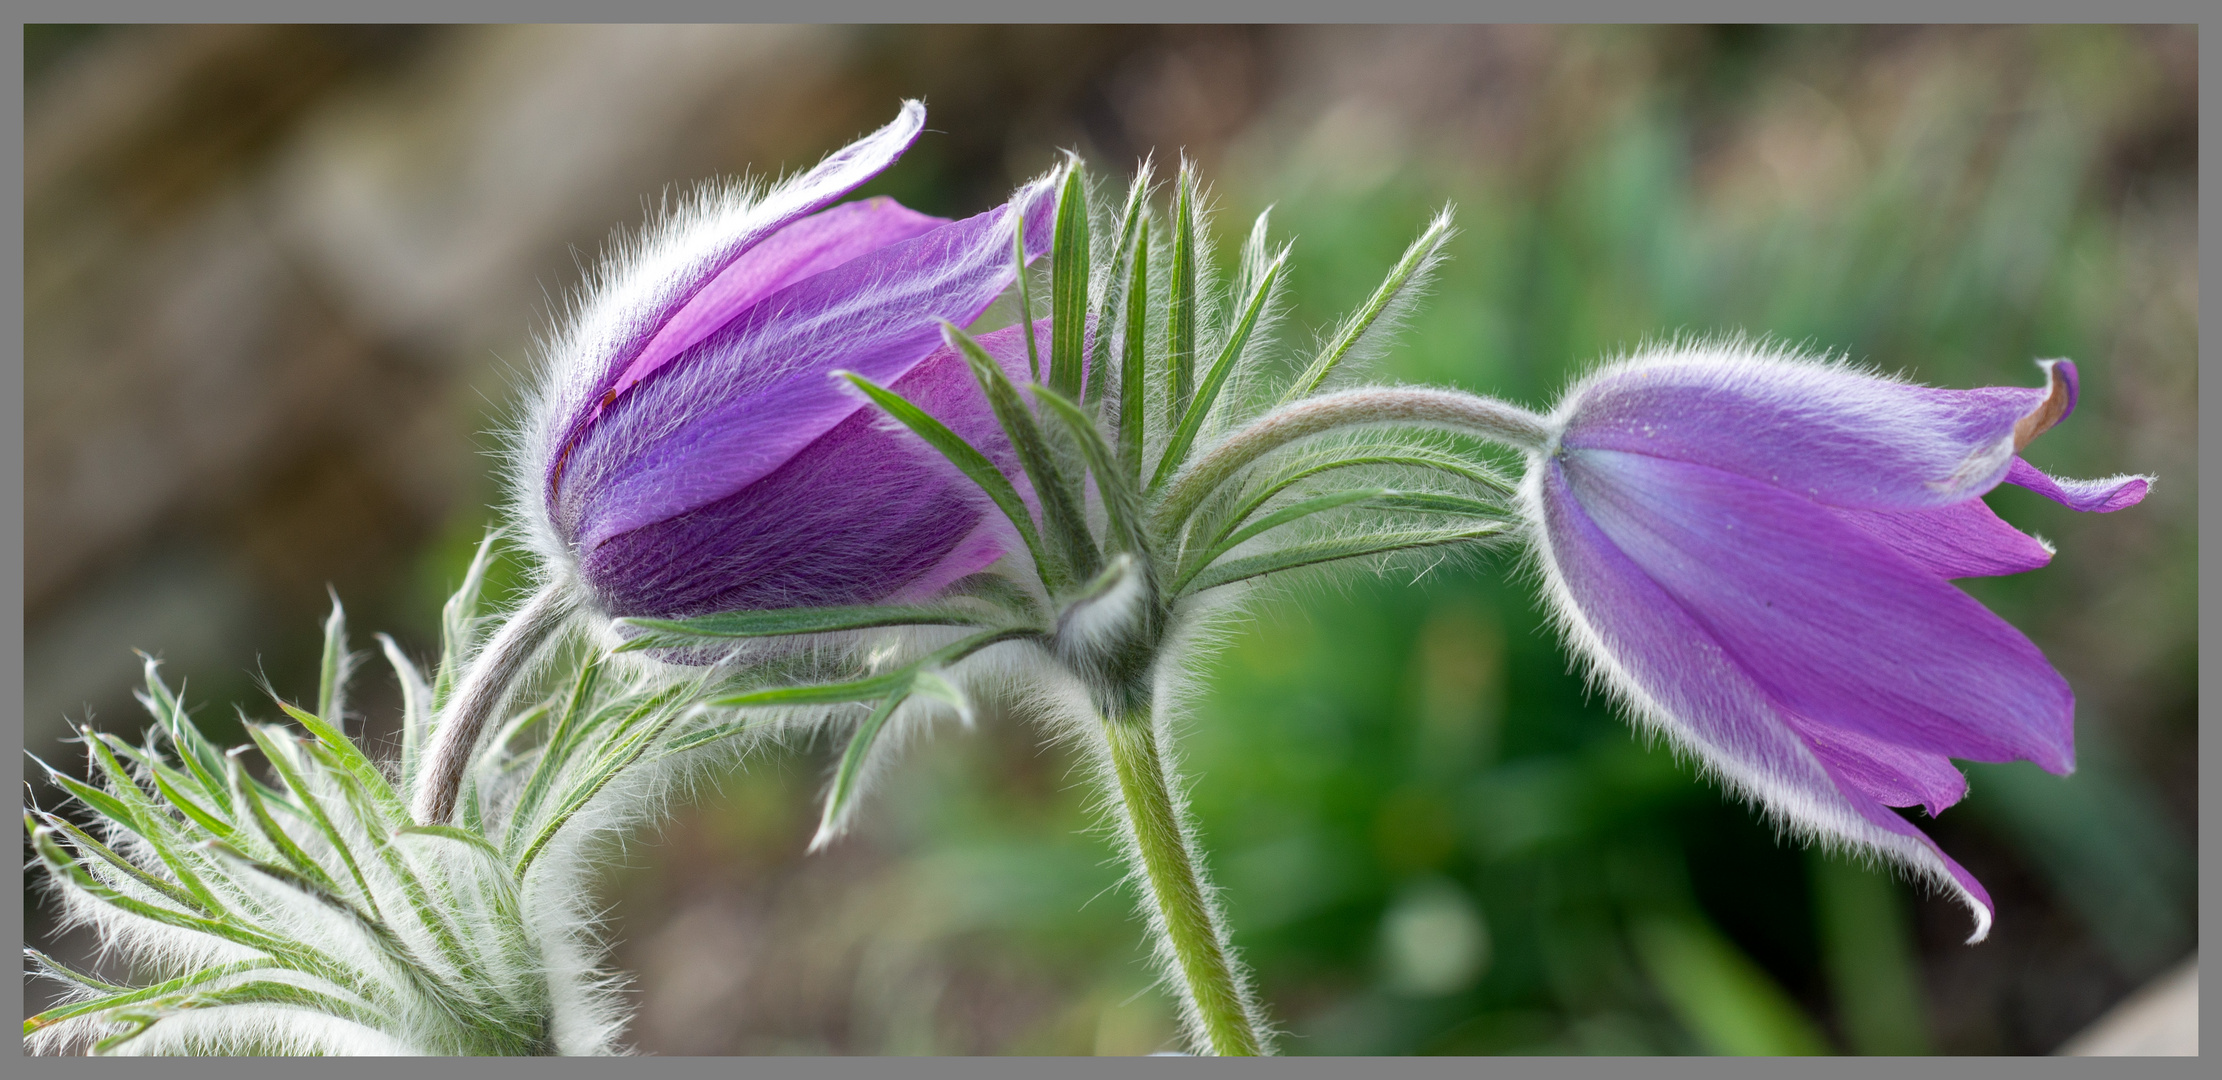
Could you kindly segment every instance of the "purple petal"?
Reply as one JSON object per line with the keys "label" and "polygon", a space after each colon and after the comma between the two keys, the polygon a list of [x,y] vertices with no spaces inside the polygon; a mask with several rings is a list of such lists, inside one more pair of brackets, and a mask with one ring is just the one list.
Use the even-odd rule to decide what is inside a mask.
{"label": "purple petal", "polygon": [[964,324],[979,316],[1013,280],[1012,227],[1023,220],[1029,258],[1046,251],[1053,222],[1055,186],[1046,180],[1027,188],[1007,206],[879,249],[768,296],[627,394],[579,441],[557,495],[555,519],[583,553],[615,536],[726,498],[763,478],[864,406],[827,374],[844,368],[885,384],[894,383],[939,347],[942,320]]}
{"label": "purple petal", "polygon": [[1640,359],[1599,372],[1569,394],[1561,445],[1571,449],[1620,451],[1693,462],[1746,476],[1833,506],[1857,509],[1898,510],[1945,506],[1981,495],[2003,479],[2018,447],[2064,414],[2076,393],[2072,364],[2046,360],[2047,387],[1940,390],[1890,380],[1842,367],[1718,347]]}
{"label": "purple petal", "polygon": [[647,241],[621,277],[603,288],[599,307],[580,313],[574,354],[558,369],[551,406],[560,429],[549,443],[551,458],[544,465],[550,487],[555,486],[586,426],[598,418],[620,380],[678,314],[729,265],[767,237],[805,217],[826,208],[894,163],[922,133],[926,114],[921,102],[906,101],[895,121],[828,156],[815,167],[779,183],[753,201],[737,200],[678,213],[661,237]]}
{"label": "purple petal", "polygon": [[[1814,503],[1769,485],[1710,467],[1610,451],[1567,454],[1566,475],[1583,509],[1620,551],[1678,602],[1770,697],[1803,719],[1926,753],[1984,761],[2033,760],[2049,771],[2065,774],[2073,765],[2073,696],[2065,682],[2026,637],[1964,593]],[[1942,800],[1946,793],[1932,791],[1923,802]]]}
{"label": "purple petal", "polygon": [[2108,513],[2137,504],[2149,493],[2152,477],[2125,475],[2099,480],[2057,479],[2049,476],[2017,456],[2005,478],[2005,482],[2020,486],[2081,512]]}
{"label": "purple petal", "polygon": [[898,241],[909,239],[947,224],[948,220],[914,212],[883,196],[837,206],[786,225],[738,257],[680,309],[621,374],[608,392],[621,395],[665,364],[728,323],[741,311],[776,291]]}
{"label": "purple petal", "polygon": [[1527,497],[1543,536],[1538,551],[1551,598],[1571,641],[1599,678],[1629,704],[1641,723],[1696,757],[1706,771],[1798,832],[1846,841],[1882,852],[1953,890],[1975,913],[1979,941],[1991,923],[1990,901],[1980,885],[1921,832],[1888,810],[1865,787],[1909,804],[1946,787],[1933,761],[1917,752],[1897,770],[1856,737],[1832,740],[1824,749],[1809,744],[1788,713],[1688,609],[1616,546],[1578,502],[1559,461],[1534,471]]}
{"label": "purple petal", "polygon": [[1943,754],[1920,751],[1804,720],[1793,713],[1784,713],[1784,721],[1801,736],[1812,751],[1839,781],[1839,785],[1863,792],[1885,806],[1921,806],[1933,817],[1965,796],[1967,779]]}
{"label": "purple petal", "polygon": [[1946,579],[2013,574],[2045,566],[2053,554],[2051,547],[2004,522],[1979,498],[1934,509],[1895,511],[1833,510],[1837,517],[1921,567]]}
{"label": "purple petal", "polygon": [[[680,617],[724,610],[860,604],[927,596],[966,574],[982,570],[1018,544],[1008,524],[974,485],[922,442],[869,406],[855,411],[759,480],[723,499],[619,535],[588,552],[580,567],[610,614]],[[1007,471],[1016,474],[1015,458],[962,358],[946,347],[913,368],[891,387],[950,426]],[[1014,379],[1026,373],[1024,344],[1015,326],[979,338]]]}

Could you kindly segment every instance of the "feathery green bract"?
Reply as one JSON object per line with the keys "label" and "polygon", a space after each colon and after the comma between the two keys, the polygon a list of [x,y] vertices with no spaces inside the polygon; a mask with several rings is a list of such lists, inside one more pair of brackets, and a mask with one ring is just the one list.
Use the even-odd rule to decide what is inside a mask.
{"label": "feathery green bract", "polygon": [[[671,730],[699,714],[703,685],[654,675],[600,680],[601,664],[586,662],[557,711],[540,705],[511,715],[472,775],[470,827],[415,825],[401,796],[410,776],[391,777],[325,715],[281,701],[276,706],[302,730],[246,720],[249,745],[219,754],[150,661],[144,703],[157,722],[144,747],[90,729],[83,733],[94,783],[50,771],[51,782],[78,804],[89,826],[43,811],[26,812],[26,831],[67,922],[89,925],[148,978],[143,985],[111,984],[36,958],[41,970],[69,987],[61,1003],[25,1022],[32,1050],[89,1049],[98,1053],[346,1053],[525,1054],[610,1052],[625,1012],[595,964],[602,951],[585,904],[586,861],[598,842],[635,823],[674,776],[673,765],[644,767]],[[434,678],[453,687],[455,665],[466,662],[486,548],[447,611],[451,650]],[[316,700],[333,709],[345,701],[344,619],[335,605]],[[426,725],[431,688],[388,640],[389,656],[404,684],[404,706]],[[512,745],[546,729],[536,746]]]}
{"label": "feathery green bract", "polygon": [[945,606],[864,606],[854,607],[725,612],[681,620],[630,618],[618,620],[619,624],[642,631],[614,648],[615,653],[662,648],[683,648],[721,640],[787,636],[911,625],[984,625],[992,616]]}
{"label": "feathery green bract", "polygon": [[1131,484],[1139,488],[1146,449],[1147,323],[1149,292],[1149,229],[1147,219],[1138,223],[1129,276],[1126,285],[1126,314],[1121,369],[1118,446],[1124,472]]}
{"label": "feathery green bract", "polygon": [[1233,329],[1166,446],[1151,484],[1153,490],[1162,487],[1186,460],[1189,452],[1256,327],[1268,301],[1285,261],[1285,256],[1274,259],[1252,291],[1240,320]]}
{"label": "feathery green bract", "polygon": [[1016,530],[1036,565],[1046,577],[1053,570],[1030,512],[1012,484],[986,456],[933,417],[895,393],[855,373],[837,372],[865,393],[878,407],[913,431],[975,483],[992,499]]}
{"label": "feathery green bract", "polygon": [[973,337],[952,325],[944,324],[944,336],[965,357],[1000,424],[1009,437],[1020,464],[1031,483],[1042,510],[1044,538],[1054,541],[1055,562],[1043,573],[1054,593],[1066,582],[1094,575],[1101,558],[1087,529],[1078,488],[1056,464],[1049,441],[1000,366]]}
{"label": "feathery green bract", "polygon": [[1105,274],[1096,309],[1094,345],[1092,350],[1086,388],[1081,403],[1100,407],[1114,362],[1110,347],[1121,300],[1126,291],[1130,265],[1135,258],[1146,254],[1147,238],[1143,233],[1145,200],[1149,187],[1149,167],[1146,162],[1132,181],[1124,208],[1119,219],[1118,238]]}
{"label": "feathery green bract", "polygon": [[[1035,634],[1030,628],[1006,628],[972,636],[937,651],[894,672],[868,680],[879,703],[852,736],[839,763],[825,803],[820,827],[810,846],[820,848],[842,832],[860,790],[859,783],[873,744],[897,709],[919,688],[921,680],[932,681],[935,696],[954,705],[967,718],[972,709],[960,690],[939,675],[937,670],[996,644]],[[865,684],[851,683],[852,689]]]}
{"label": "feathery green bract", "polygon": [[1049,386],[1069,398],[1078,398],[1082,395],[1087,302],[1090,283],[1090,253],[1088,192],[1083,167],[1076,161],[1067,169],[1054,226],[1052,254],[1052,340]]}
{"label": "feathery green bract", "polygon": [[1335,561],[1488,539],[1504,533],[1509,526],[1498,522],[1477,526],[1400,530],[1298,544],[1274,552],[1214,564],[1195,577],[1187,591],[1200,592],[1269,574]]}
{"label": "feathery green bract", "polygon": [[1167,321],[1168,421],[1175,422],[1187,411],[1193,391],[1198,305],[1197,179],[1192,163],[1184,161],[1176,182],[1173,210]]}
{"label": "feathery green bract", "polygon": [[1384,315],[1391,315],[1424,285],[1434,264],[1439,260],[1442,247],[1455,233],[1447,210],[1433,219],[1419,238],[1414,241],[1368,301],[1345,320],[1327,346],[1290,385],[1279,403],[1287,404],[1317,392],[1333,372]]}

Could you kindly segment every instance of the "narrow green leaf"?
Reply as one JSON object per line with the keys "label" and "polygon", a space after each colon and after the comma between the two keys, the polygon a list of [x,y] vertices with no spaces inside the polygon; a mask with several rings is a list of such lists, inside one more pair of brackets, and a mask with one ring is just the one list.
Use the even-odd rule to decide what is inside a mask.
{"label": "narrow green leaf", "polygon": [[1031,380],[1041,382],[1042,374],[1035,328],[1036,317],[1032,300],[1030,280],[1024,246],[1024,230],[1022,225],[1014,229],[1013,242],[1021,335],[1025,343]]}
{"label": "narrow green leaf", "polygon": [[50,874],[59,879],[64,879],[116,909],[169,926],[200,933],[262,951],[289,966],[344,983],[352,977],[341,966],[311,947],[283,941],[230,923],[152,905],[120,893],[95,878],[55,843],[52,830],[42,826],[31,833],[34,850]]}
{"label": "narrow green leaf", "polygon": [[34,755],[26,754],[47,773],[48,778],[94,812],[135,833],[139,831],[139,826],[130,808],[113,795],[77,780],[49,765]]}
{"label": "narrow green leaf", "polygon": [[440,662],[434,673],[432,700],[432,711],[436,714],[453,691],[475,640],[475,625],[484,582],[501,529],[490,529],[482,540],[457,589],[444,604],[442,612],[442,650]]}
{"label": "narrow green leaf", "polygon": [[1140,490],[1145,450],[1147,421],[1146,410],[1147,359],[1146,354],[1149,243],[1147,219],[1137,224],[1137,241],[1134,246],[1131,271],[1126,292],[1126,315],[1121,364],[1121,391],[1119,413],[1119,450],[1124,473],[1132,487]]}
{"label": "narrow green leaf", "polygon": [[390,835],[382,835],[375,829],[381,815],[357,777],[348,771],[330,748],[312,741],[303,746],[342,790],[358,819],[370,832],[373,849],[401,887],[402,894],[417,922],[429,931],[437,948],[455,972],[469,978],[474,970],[470,954],[461,941],[459,931],[446,914],[456,908],[442,878],[439,897],[411,865]]}
{"label": "narrow green leaf", "polygon": [[902,397],[855,373],[840,372],[886,412],[922,438],[984,491],[1008,517],[1027,548],[1036,566],[1047,574],[1052,567],[1030,512],[1007,477],[983,454],[940,422]]}
{"label": "narrow green leaf", "polygon": [[[383,1018],[380,1013],[326,992],[274,980],[258,980],[212,991],[178,994],[148,1000],[146,1007],[160,1011],[148,1014],[157,1019],[170,1013],[242,1005],[285,1006],[331,1016],[373,1028],[379,1027]],[[121,1046],[121,1042],[105,1038],[96,1053],[112,1053]],[[144,1027],[130,1034],[134,1037],[145,1033]]]}
{"label": "narrow green leaf", "polygon": [[1426,280],[1428,270],[1438,258],[1442,247],[1454,233],[1447,210],[1437,216],[1411,245],[1365,304],[1347,319],[1327,346],[1298,377],[1278,402],[1284,405],[1311,395],[1323,384],[1337,366],[1386,312],[1390,311],[1406,293]]}
{"label": "narrow green leaf", "polygon": [[1142,530],[1140,496],[1092,420],[1082,408],[1045,387],[1032,387],[1035,397],[1057,417],[1071,434],[1095,477],[1117,549],[1146,555],[1147,545]]}
{"label": "narrow green leaf", "polygon": [[579,670],[564,708],[511,811],[507,845],[513,848],[520,839],[524,824],[537,810],[547,791],[574,748],[573,736],[584,720],[584,714],[599,682],[607,654],[597,653]]}
{"label": "narrow green leaf", "polygon": [[1184,160],[1177,180],[1173,211],[1168,326],[1168,366],[1171,374],[1167,415],[1169,428],[1187,412],[1193,392],[1198,284],[1196,223],[1197,177],[1192,163]]}
{"label": "narrow green leaf", "polygon": [[218,803],[226,802],[228,796],[223,779],[224,771],[222,755],[205,740],[186,714],[179,697],[173,694],[159,676],[159,660],[142,652],[147,690],[140,700],[177,748],[181,762],[207,797]]}
{"label": "narrow green leaf", "polygon": [[1483,539],[1506,532],[1507,525],[1493,522],[1483,526],[1406,530],[1334,539],[1296,545],[1275,552],[1219,563],[1196,575],[1186,592],[1199,593],[1253,577],[1333,561]]}
{"label": "narrow green leaf", "polygon": [[343,704],[342,696],[348,663],[348,656],[346,647],[344,611],[335,591],[332,595],[332,610],[324,625],[324,635],[316,713],[320,716],[339,718]]}
{"label": "narrow green leaf", "polygon": [[1055,541],[1059,560],[1043,575],[1053,594],[1066,582],[1095,574],[1100,558],[1087,526],[1077,485],[1063,476],[1056,464],[1043,431],[1000,366],[974,338],[952,324],[943,323],[944,338],[964,355],[1006,434],[1041,504],[1045,536]]}
{"label": "narrow green leaf", "polygon": [[1040,636],[1040,631],[1030,627],[1010,627],[991,631],[964,639],[892,672],[841,683],[779,687],[753,691],[711,700],[707,704],[716,707],[740,707],[778,705],[838,703],[878,699],[905,684],[913,670],[922,666],[945,666],[987,647],[1006,641]]}
{"label": "narrow green leaf", "polygon": [[[267,960],[249,960],[213,966],[142,988],[117,987],[102,983],[114,992],[102,997],[70,1003],[44,1011],[24,1021],[24,1034],[28,1035],[38,1030],[77,1017],[168,996],[190,988],[250,971],[271,969],[277,965]],[[59,967],[42,956],[42,962],[51,967]]]}
{"label": "narrow green leaf", "polygon": [[161,879],[121,855],[68,820],[42,811],[37,815],[43,823],[65,834],[75,847],[94,856],[129,877],[183,908],[206,916],[215,917],[219,912],[204,904],[200,899],[177,886]]}
{"label": "narrow green leaf", "polygon": [[133,991],[133,987],[110,983],[65,964],[35,948],[27,947],[23,950],[25,956],[51,976],[89,989],[109,993],[127,993]]}
{"label": "narrow green leaf", "polygon": [[1736,945],[1699,918],[1652,915],[1636,923],[1629,931],[1637,956],[1660,995],[1706,1054],[1756,1056],[1829,1055],[1833,1051],[1819,1027],[1778,983]]}
{"label": "narrow green leaf", "polygon": [[183,775],[165,767],[153,766],[149,771],[158,792],[168,804],[176,808],[195,824],[217,838],[229,840],[234,836],[234,826],[227,820],[185,795],[180,785]]}
{"label": "narrow green leaf", "polygon": [[[132,814],[132,821],[118,822],[143,840],[207,915],[220,915],[225,907],[193,870],[190,862],[180,851],[184,838],[175,820],[149,798],[110,751],[115,747],[128,745],[112,736],[94,733],[89,727],[82,730],[95,762],[105,778],[109,790]],[[161,790],[159,776],[150,769],[149,773],[157,777],[157,791]]]}
{"label": "narrow green leaf", "polygon": [[1323,512],[1356,503],[1361,503],[1389,491],[1384,488],[1353,488],[1323,494],[1291,503],[1242,529],[1220,539],[1209,548],[1192,554],[1185,560],[1186,568],[1176,581],[1173,591],[1176,595],[1197,575],[1231,550],[1247,540],[1272,528]]}
{"label": "narrow green leaf", "polygon": [[376,637],[400,685],[403,703],[401,763],[400,774],[406,782],[415,776],[425,734],[430,730],[432,689],[421,673],[389,635],[380,632]]}
{"label": "narrow green leaf", "polygon": [[836,683],[777,687],[751,691],[714,699],[707,703],[717,707],[734,707],[836,703],[876,699],[890,692],[908,677],[901,672]]}
{"label": "narrow green leaf", "polygon": [[310,816],[314,824],[350,875],[366,907],[374,918],[380,915],[374,894],[348,842],[331,820],[322,803],[295,767],[290,754],[281,751],[279,740],[292,741],[289,735],[267,729],[262,725],[247,725],[248,733]]}
{"label": "narrow green leaf", "polygon": [[[394,966],[407,979],[428,997],[446,1004],[459,1014],[471,1005],[457,999],[452,988],[443,982],[392,929],[383,919],[367,913],[340,895],[327,878],[295,872],[254,858],[220,843],[212,841],[208,846],[212,852],[297,891],[352,922]],[[341,985],[353,987],[358,983],[342,981]],[[461,973],[468,977],[470,969],[464,968]]]}
{"label": "narrow green leaf", "polygon": [[357,745],[320,718],[279,699],[279,708],[310,732],[320,744],[330,751],[345,770],[354,776],[373,800],[390,826],[406,823],[412,820],[386,777]]}
{"label": "narrow green leaf", "polygon": [[655,648],[682,648],[714,641],[833,632],[884,627],[924,625],[982,625],[987,616],[946,606],[869,606],[861,607],[806,608],[725,612],[684,619],[625,618],[617,620],[621,626],[644,631],[617,646],[613,652],[631,652]]}
{"label": "narrow green leaf", "polygon": [[904,679],[880,703],[854,733],[845,749],[826,799],[820,826],[807,849],[813,852],[820,850],[842,831],[855,796],[863,765],[880,731],[897,708],[909,697],[913,673],[906,671]]}
{"label": "narrow green leaf", "polygon": [[1052,339],[1049,386],[1067,397],[1078,397],[1082,394],[1087,297],[1091,272],[1088,200],[1084,167],[1075,159],[1067,170],[1055,222],[1052,252]]}
{"label": "narrow green leaf", "polygon": [[1468,497],[1427,492],[1407,492],[1381,488],[1355,488],[1326,493],[1292,503],[1229,535],[1193,561],[1174,587],[1176,595],[1192,579],[1230,551],[1258,535],[1309,516],[1354,504],[1376,509],[1456,514],[1500,521],[1505,513],[1500,506]]}
{"label": "narrow green leaf", "polygon": [[337,886],[321,866],[303,851],[287,832],[270,817],[257,792],[243,780],[243,769],[233,762],[233,782],[234,802],[243,812],[240,816],[252,825],[263,840],[277,855],[296,869],[299,875],[325,891],[337,893]]}
{"label": "narrow green leaf", "polygon": [[1241,319],[1219,354],[1168,442],[1151,484],[1151,491],[1161,490],[1186,459],[1217,398],[1256,326],[1285,262],[1285,253],[1270,264],[1252,290]]}
{"label": "narrow green leaf", "polygon": [[500,863],[503,858],[500,851],[483,838],[455,826],[443,825],[412,825],[404,825],[394,831],[398,835],[423,836],[444,839],[462,844]]}
{"label": "narrow green leaf", "polygon": [[685,712],[685,708],[674,708],[625,738],[605,752],[601,760],[587,772],[585,782],[571,790],[559,805],[559,809],[539,831],[534,840],[518,858],[513,876],[522,883],[530,866],[539,854],[569,820],[585,807],[607,784],[644,754],[656,736]]}
{"label": "narrow green leaf", "polygon": [[972,700],[953,682],[937,669],[920,670],[913,680],[910,691],[914,696],[941,701],[957,712],[961,722],[968,728],[976,724],[976,711]]}
{"label": "narrow green leaf", "polygon": [[[1411,438],[1397,439],[1392,431],[1389,438],[1377,438],[1353,445],[1343,444],[1311,449],[1302,454],[1287,456],[1256,473],[1245,506],[1249,513],[1297,482],[1338,469],[1379,465],[1410,467],[1451,474],[1506,496],[1515,493],[1515,484],[1482,463]],[[1405,434],[1424,437],[1424,433]]]}
{"label": "narrow green leaf", "polygon": [[[550,714],[555,707],[555,700],[551,698],[519,713],[506,722],[487,744],[488,750],[509,750],[518,739]],[[484,754],[479,764],[482,769],[499,770],[505,762],[501,755],[489,752]]]}
{"label": "narrow green leaf", "polygon": [[1120,221],[1119,236],[1105,280],[1095,322],[1094,346],[1091,352],[1087,386],[1080,402],[1084,405],[1094,403],[1100,412],[1111,365],[1110,344],[1114,322],[1120,310],[1120,302],[1139,233],[1149,182],[1149,166],[1145,163],[1134,177]]}

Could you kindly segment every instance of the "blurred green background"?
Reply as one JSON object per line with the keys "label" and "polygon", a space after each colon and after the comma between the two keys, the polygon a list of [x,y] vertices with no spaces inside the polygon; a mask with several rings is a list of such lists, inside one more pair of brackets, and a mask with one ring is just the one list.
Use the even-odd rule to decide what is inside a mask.
{"label": "blurred green background", "polygon": [[[313,685],[315,626],[333,584],[360,626],[429,653],[437,606],[490,517],[493,437],[549,309],[608,235],[674,186],[718,174],[798,168],[923,96],[934,131],[875,188],[939,214],[973,214],[1072,147],[1114,175],[1144,154],[1200,159],[1231,235],[1267,204],[1296,249],[1292,348],[1361,299],[1437,205],[1459,207],[1452,262],[1378,377],[1454,384],[1542,406],[1584,365],[1661,337],[1739,332],[1830,351],[1944,386],[2035,383],[2035,357],[2074,357],[2085,375],[2079,412],[2029,453],[2062,474],[2157,473],[2154,496],[2129,512],[2084,518],[2012,488],[1991,498],[2000,514],[2060,545],[2046,570],[1965,584],[2041,646],[2077,689],[2079,773],[2062,781],[2025,764],[1969,766],[1971,796],[1927,827],[1998,899],[1998,929],[1971,949],[1964,911],[1861,864],[1799,848],[1630,729],[1572,675],[1517,557],[1418,564],[1282,587],[1228,627],[1179,744],[1234,933],[1293,1054],[2045,1053],[2195,948],[2196,31],[2186,28],[29,27],[26,32],[27,746],[64,763],[64,719],[135,730],[133,646],[162,654],[216,723],[266,674],[283,693]],[[918,745],[835,850],[805,858],[829,746],[762,757],[612,859],[609,924],[642,998],[636,1045],[656,1053],[1146,1053],[1170,1044],[1172,1023],[1074,759],[1015,714]],[[26,938],[81,956],[89,948],[27,894]],[[374,740],[392,731],[392,689],[366,682],[356,703]]]}

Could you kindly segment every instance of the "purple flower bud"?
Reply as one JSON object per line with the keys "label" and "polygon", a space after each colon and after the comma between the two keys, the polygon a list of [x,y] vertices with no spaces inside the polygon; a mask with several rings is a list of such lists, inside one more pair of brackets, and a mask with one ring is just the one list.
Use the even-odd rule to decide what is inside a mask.
{"label": "purple flower bud", "polygon": [[[992,563],[1014,544],[1006,524],[968,480],[915,438],[891,429],[833,371],[855,371],[911,398],[1014,472],[1009,450],[964,362],[941,343],[941,322],[965,324],[978,317],[1015,279],[1013,229],[1023,229],[1029,259],[1047,250],[1053,222],[1055,184],[1037,181],[997,210],[954,222],[913,212],[884,197],[827,207],[893,163],[922,131],[924,108],[909,101],[896,121],[769,190],[709,189],[612,260],[555,347],[514,468],[519,510],[551,564],[572,571],[606,615],[674,617],[748,608],[858,604],[922,595]],[[1014,328],[982,339],[1014,374],[1025,371],[1024,343]]]}
{"label": "purple flower bud", "polygon": [[2030,760],[2058,775],[2073,770],[2073,693],[2026,637],[1949,582],[2043,567],[2053,549],[2000,520],[1979,497],[2002,482],[2019,484],[2079,510],[2107,512],[2139,502],[2151,483],[2145,476],[2086,482],[2049,479],[2016,454],[2075,406],[2076,370],[2068,361],[2046,361],[2047,387],[1934,390],[1833,365],[1732,347],[1704,347],[1649,355],[1598,371],[1569,392],[1550,421],[1555,436],[1531,470],[1523,493],[1556,615],[1597,678],[1625,699],[1642,720],[1793,830],[1884,854],[1953,890],[1976,914],[1975,941],[1987,936],[1993,909],[1983,886],[1892,807],[1920,806],[1932,816],[1962,798],[1967,782],[1950,760]]}

